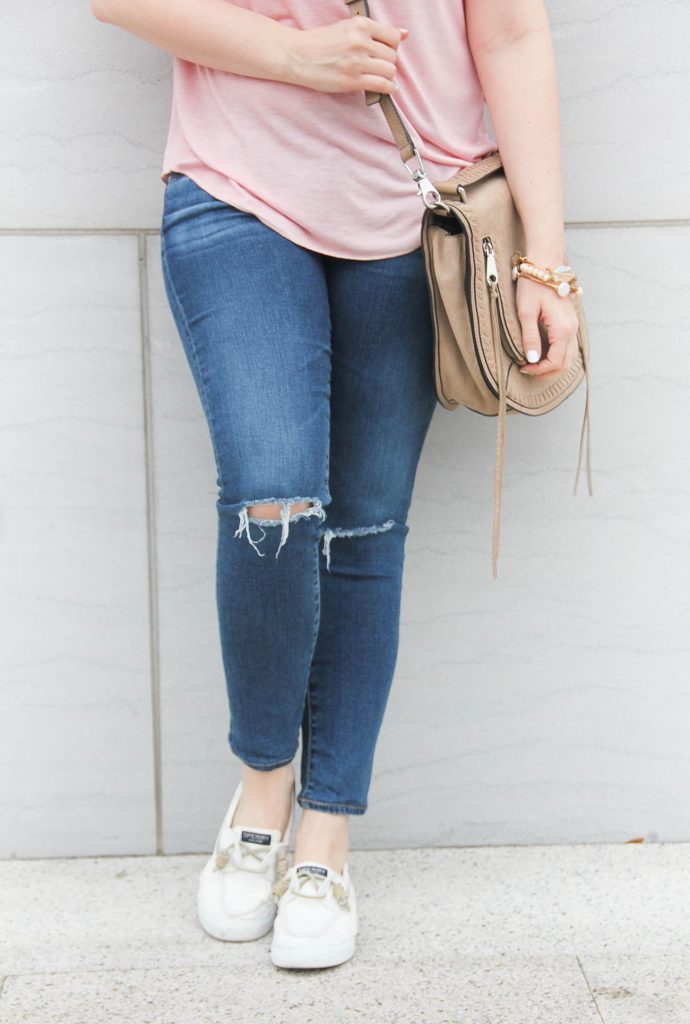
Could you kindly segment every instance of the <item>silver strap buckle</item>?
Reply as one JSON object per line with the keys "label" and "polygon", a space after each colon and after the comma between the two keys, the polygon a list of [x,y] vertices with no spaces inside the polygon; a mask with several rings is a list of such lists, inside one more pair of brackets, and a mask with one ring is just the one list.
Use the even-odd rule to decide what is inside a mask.
{"label": "silver strap buckle", "polygon": [[425,168],[423,162],[419,153],[415,150],[412,159],[416,161],[416,166],[410,166],[411,161],[405,162],[404,165],[412,178],[416,183],[418,187],[418,193],[422,198],[425,205],[431,209],[442,208],[449,212],[449,208],[442,200],[440,194],[426,174]]}

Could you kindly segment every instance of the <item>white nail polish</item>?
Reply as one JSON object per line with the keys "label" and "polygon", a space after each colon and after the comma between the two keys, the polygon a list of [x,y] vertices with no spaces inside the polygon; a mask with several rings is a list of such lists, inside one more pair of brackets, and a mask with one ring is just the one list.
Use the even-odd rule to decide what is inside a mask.
{"label": "white nail polish", "polygon": [[526,354],[527,361],[531,363],[535,363],[539,361],[539,352],[535,349],[529,349]]}

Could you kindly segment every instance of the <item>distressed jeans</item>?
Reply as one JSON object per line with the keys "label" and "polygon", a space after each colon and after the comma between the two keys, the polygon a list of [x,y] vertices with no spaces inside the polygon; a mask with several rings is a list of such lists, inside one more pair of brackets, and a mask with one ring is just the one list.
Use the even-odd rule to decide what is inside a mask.
{"label": "distressed jeans", "polygon": [[[291,242],[254,216],[211,196],[187,176],[173,172],[166,187],[162,223],[162,263],[168,299],[208,426],[217,470],[217,517],[216,600],[230,717],[229,748],[245,764],[264,771],[292,762],[302,743],[300,806],[346,815],[366,812],[375,749],[392,683],[398,650],[401,591],[408,514],[418,462],[436,403],[430,309],[421,249],[392,258],[363,261],[327,256]],[[249,516],[248,507],[269,502],[281,506],[278,520]],[[303,512],[291,513],[290,504],[311,501]]]}

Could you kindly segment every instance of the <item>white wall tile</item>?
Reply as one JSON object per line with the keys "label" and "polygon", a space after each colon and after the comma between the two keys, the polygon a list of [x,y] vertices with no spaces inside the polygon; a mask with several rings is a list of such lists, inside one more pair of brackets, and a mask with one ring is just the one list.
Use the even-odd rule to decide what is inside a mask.
{"label": "white wall tile", "polygon": [[588,0],[574,4],[564,0],[548,0],[556,57],[561,105],[561,126],[566,220],[677,218],[690,216],[690,138],[686,129],[690,114],[690,69],[686,41],[690,32],[690,5],[676,0],[616,0],[612,3]]}
{"label": "white wall tile", "polygon": [[213,841],[213,832],[225,810],[239,773],[239,764],[226,743],[229,721],[215,602],[216,476],[211,443],[197,393],[167,302],[162,279],[158,236],[148,242],[148,266],[154,426],[159,623],[161,642],[161,682],[164,848],[166,853],[205,850]]}
{"label": "white wall tile", "polygon": [[3,639],[0,644],[0,856],[37,856],[151,851],[154,847],[147,584],[146,509],[136,239],[129,238],[57,237],[0,239],[0,308],[2,319],[0,393],[0,465],[2,492],[0,527],[0,618]]}
{"label": "white wall tile", "polygon": [[56,0],[49,4],[28,0],[21,5],[12,5],[3,14],[2,60],[3,64],[3,143],[0,155],[0,225],[4,227],[157,227],[163,188],[159,176],[169,112],[171,58],[120,28],[99,22],[91,13],[89,0]]}
{"label": "white wall tile", "polygon": [[[87,1],[59,0],[49,5],[27,0],[3,17],[4,120],[0,173],[0,224],[15,227],[159,227],[162,186],[159,176],[169,116],[171,59],[168,55],[119,28],[96,21]],[[683,128],[690,117],[690,68],[685,44],[690,30],[690,6],[673,0],[618,0],[610,5],[590,0],[574,5],[566,0],[548,0],[556,55],[561,105],[565,211],[567,221],[690,217],[690,142]]]}

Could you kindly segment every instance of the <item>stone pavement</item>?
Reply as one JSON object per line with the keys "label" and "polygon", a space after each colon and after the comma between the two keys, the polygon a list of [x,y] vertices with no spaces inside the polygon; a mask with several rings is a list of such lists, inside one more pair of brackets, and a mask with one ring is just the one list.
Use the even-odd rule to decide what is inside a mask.
{"label": "stone pavement", "polygon": [[274,968],[269,959],[270,935],[251,943],[225,944],[206,936],[195,919],[196,880],[204,855],[0,861],[0,1024],[317,1024],[690,1024],[690,843],[436,848],[352,852],[350,863],[360,906],[360,931],[356,956],[345,965],[320,971],[287,971]]}

